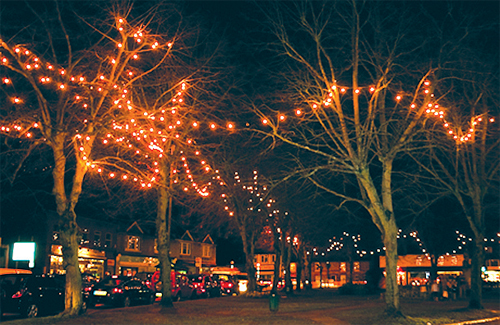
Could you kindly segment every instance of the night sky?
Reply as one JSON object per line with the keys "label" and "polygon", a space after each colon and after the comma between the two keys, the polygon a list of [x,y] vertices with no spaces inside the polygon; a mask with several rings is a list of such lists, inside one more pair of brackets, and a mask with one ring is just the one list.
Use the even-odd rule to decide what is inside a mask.
{"label": "night sky", "polygon": [[[51,193],[51,171],[45,168],[47,162],[39,157],[35,157],[25,163],[26,167],[12,186],[8,181],[8,169],[4,167],[2,175],[0,193],[1,204],[0,211],[1,223],[0,234],[4,244],[18,239],[28,240],[44,225],[40,216],[55,209]],[[241,1],[188,1],[185,9],[188,17],[202,17],[204,26],[222,36],[232,54],[242,51],[250,51],[255,48],[255,52],[241,53],[243,58],[256,65],[260,64],[259,58],[267,59],[270,53],[264,53],[256,47],[267,41],[263,35],[263,28],[260,23],[265,19],[261,11],[271,4],[266,1],[249,2]],[[460,21],[459,12],[468,12],[471,16],[476,15],[475,23],[488,23],[497,24],[497,30],[485,32],[474,42],[477,49],[486,53],[498,53],[499,46],[498,28],[500,3],[496,1],[411,1],[406,3],[417,10],[424,9],[438,22],[445,24],[452,17]],[[361,233],[366,240],[367,247],[378,247],[380,243],[380,235],[365,212],[357,210],[356,216],[347,223],[337,221],[328,211],[328,196],[321,194],[311,201],[314,206],[302,208],[317,213],[320,222],[316,229],[317,233],[317,246],[324,242],[326,247],[328,238],[341,235],[344,230],[353,233]],[[442,216],[438,224],[432,225],[439,231],[446,229],[451,233],[458,227],[468,232],[466,221],[457,221],[460,217],[461,213],[452,202],[444,200],[436,203],[432,208],[432,213]],[[218,246],[218,263],[224,265],[233,260],[237,263],[243,263],[241,246],[236,233],[214,238]],[[83,195],[79,209],[84,214],[86,204],[93,201]],[[3,1],[1,5],[2,10],[10,6],[16,6],[15,2]],[[179,234],[191,223],[179,222]],[[410,226],[416,223],[411,217],[406,217],[405,223]],[[6,166],[5,161],[6,157],[2,155],[1,166]],[[498,223],[490,229],[496,232],[498,228]],[[0,30],[6,30],[2,26],[4,19],[0,21]],[[102,209],[106,209],[106,203],[103,199]],[[391,6],[393,2],[385,2],[387,6]],[[449,10],[451,4],[453,9]]]}

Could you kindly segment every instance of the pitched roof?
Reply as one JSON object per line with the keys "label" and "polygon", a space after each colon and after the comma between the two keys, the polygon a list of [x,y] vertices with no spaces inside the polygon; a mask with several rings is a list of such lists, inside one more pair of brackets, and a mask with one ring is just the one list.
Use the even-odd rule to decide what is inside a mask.
{"label": "pitched roof", "polygon": [[[187,240],[194,241],[193,237],[192,236],[188,230],[186,230],[186,231],[181,238],[181,240]],[[186,238],[187,237],[189,238]]]}
{"label": "pitched roof", "polygon": [[202,242],[204,243],[207,242],[211,242],[209,243],[214,244],[214,242],[210,235],[208,233],[203,240]]}
{"label": "pitched roof", "polygon": [[141,234],[144,234],[143,230],[141,228],[138,224],[137,221],[133,221],[135,222],[133,223],[132,224],[129,228],[128,227],[126,231],[127,233],[132,232],[132,233],[134,232],[130,230],[134,230],[135,227]]}

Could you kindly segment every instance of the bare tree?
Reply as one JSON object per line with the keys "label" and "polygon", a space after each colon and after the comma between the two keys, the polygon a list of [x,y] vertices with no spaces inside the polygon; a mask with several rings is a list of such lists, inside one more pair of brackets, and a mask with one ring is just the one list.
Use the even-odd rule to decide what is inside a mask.
{"label": "bare tree", "polygon": [[430,143],[424,157],[414,157],[419,164],[422,171],[422,180],[429,190],[450,195],[458,202],[469,225],[474,239],[473,249],[470,255],[472,260],[470,308],[482,308],[482,287],[481,268],[484,264],[484,239],[488,234],[488,220],[495,215],[498,208],[498,195],[497,191],[500,185],[499,171],[500,167],[499,139],[498,126],[495,118],[499,101],[498,95],[493,89],[498,88],[498,80],[496,76],[486,77],[483,71],[472,75],[469,69],[467,74],[460,78],[457,74],[450,82],[449,88],[454,100],[449,101],[447,105],[450,109],[449,118],[443,125],[439,124],[429,139]]}
{"label": "bare tree", "polygon": [[[2,35],[1,45],[3,82],[7,86],[2,94],[2,134],[9,138],[22,139],[31,145],[46,146],[50,148],[53,158],[52,174],[54,183],[53,192],[60,221],[60,236],[63,249],[63,264],[66,275],[66,305],[64,313],[73,315],[79,312],[81,304],[81,281],[78,258],[78,228],[75,211],[87,171],[96,165],[106,151],[99,151],[100,142],[95,140],[104,135],[113,128],[113,116],[120,116],[120,111],[127,110],[130,88],[144,77],[159,67],[170,55],[175,39],[175,32],[167,37],[158,34],[158,19],[165,19],[165,12],[154,6],[135,14],[131,5],[96,8],[90,4],[85,9],[95,14],[94,18],[87,19],[72,9],[70,3],[56,1],[52,4],[37,4],[45,8],[31,8],[36,22],[13,36]],[[148,62],[135,61],[151,52],[161,52]]]}
{"label": "bare tree", "polygon": [[[279,41],[280,52],[284,60],[279,66],[282,72],[276,82],[286,90],[278,102],[269,100],[251,104],[251,108],[260,118],[265,128],[257,131],[279,143],[301,149],[303,153],[297,156],[298,166],[296,172],[307,178],[319,188],[343,200],[342,205],[348,202],[358,203],[368,211],[372,221],[380,230],[386,250],[386,312],[391,315],[401,315],[397,280],[397,236],[398,230],[393,200],[395,171],[402,154],[418,146],[413,142],[422,124],[430,115],[426,112],[430,106],[435,110],[434,84],[429,82],[434,76],[434,69],[420,66],[412,58],[416,56],[425,56],[425,42],[418,34],[413,21],[406,16],[404,6],[391,8],[379,4],[352,1],[331,3],[315,2],[288,3],[270,17],[273,31]],[[337,184],[350,177],[352,181]]]}

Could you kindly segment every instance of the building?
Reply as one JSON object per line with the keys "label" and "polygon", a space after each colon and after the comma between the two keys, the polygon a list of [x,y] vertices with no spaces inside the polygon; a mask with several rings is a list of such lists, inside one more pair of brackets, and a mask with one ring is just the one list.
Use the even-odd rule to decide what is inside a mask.
{"label": "building", "polygon": [[[397,271],[398,275],[398,284],[403,286],[410,285],[417,285],[421,283],[425,283],[430,277],[431,269],[431,258],[423,254],[411,254],[407,255],[402,255],[398,256],[398,267]],[[454,275],[458,276],[464,274],[464,265],[467,265],[463,254],[450,255],[452,254],[440,256],[437,261],[437,275]],[[380,256],[380,268],[385,270],[386,266],[386,261],[385,256]]]}
{"label": "building", "polygon": [[[101,278],[106,274],[120,274],[133,275],[139,272],[154,272],[159,264],[157,246],[157,240],[152,229],[144,230],[136,221],[127,226],[90,218],[78,217],[77,222],[81,230],[81,238],[78,253],[81,273],[88,273]],[[182,237],[171,241],[170,252],[170,257],[176,267],[181,268],[189,273],[199,273],[216,265],[216,246],[211,237],[207,235],[201,239],[195,239],[187,230]],[[62,249],[57,228],[57,218],[53,216],[48,218],[44,228],[45,236],[35,238],[37,247],[34,273],[63,273]]]}
{"label": "building", "polygon": [[312,275],[312,287],[320,287],[329,288],[340,287],[347,283],[360,284],[367,284],[366,274],[370,268],[370,262],[366,261],[353,261],[352,263],[345,261],[325,261],[323,262],[313,262]]}

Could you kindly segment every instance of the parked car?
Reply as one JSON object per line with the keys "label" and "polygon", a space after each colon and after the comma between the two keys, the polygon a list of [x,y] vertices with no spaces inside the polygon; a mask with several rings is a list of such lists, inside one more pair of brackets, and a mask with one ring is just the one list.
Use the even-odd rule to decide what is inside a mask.
{"label": "parked car", "polygon": [[[171,272],[171,296],[173,301],[178,301],[181,299],[180,286],[180,282],[181,274],[173,270]],[[159,273],[155,272],[152,277],[149,286],[154,287],[154,290],[156,294],[156,298],[161,298],[162,296],[162,284],[163,286],[161,279],[159,279],[160,275]]]}
{"label": "parked car", "polygon": [[174,301],[178,301],[182,299],[195,299],[197,296],[196,289],[194,285],[190,280],[188,276],[188,275],[183,274],[179,274],[177,273],[175,277],[175,281],[177,290],[176,296],[172,295]]}
{"label": "parked car", "polygon": [[221,291],[222,294],[235,295],[239,294],[238,290],[238,286],[236,281],[232,275],[224,274],[213,274],[215,279],[220,283]]}
{"label": "parked car", "polygon": [[[63,311],[65,307],[65,277],[60,275],[35,275],[24,272],[7,273],[0,273],[1,296],[1,313],[13,313],[20,314],[24,317],[32,318],[41,315],[45,315],[56,314]],[[87,300],[83,294],[83,301],[82,312],[85,312],[87,307]]]}
{"label": "parked car", "polygon": [[94,285],[90,295],[90,303],[93,307],[97,304],[120,306],[128,307],[132,304],[142,303],[151,304],[155,302],[155,292],[146,286],[140,279],[126,276],[118,276],[114,276],[106,277]]}
{"label": "parked car", "polygon": [[149,287],[151,290],[156,291],[155,284],[153,281],[153,278],[154,272],[140,272],[135,275],[135,277],[136,277],[143,281],[145,285]]}
{"label": "parked car", "polygon": [[98,281],[98,279],[94,276],[90,274],[86,273],[83,273],[82,276],[82,287],[83,295],[87,300],[93,287]]}
{"label": "parked car", "polygon": [[214,276],[205,274],[205,275],[199,274],[201,275],[193,275],[189,276],[191,282],[195,288],[196,296],[204,298],[216,297],[221,295],[221,287],[219,283]]}

